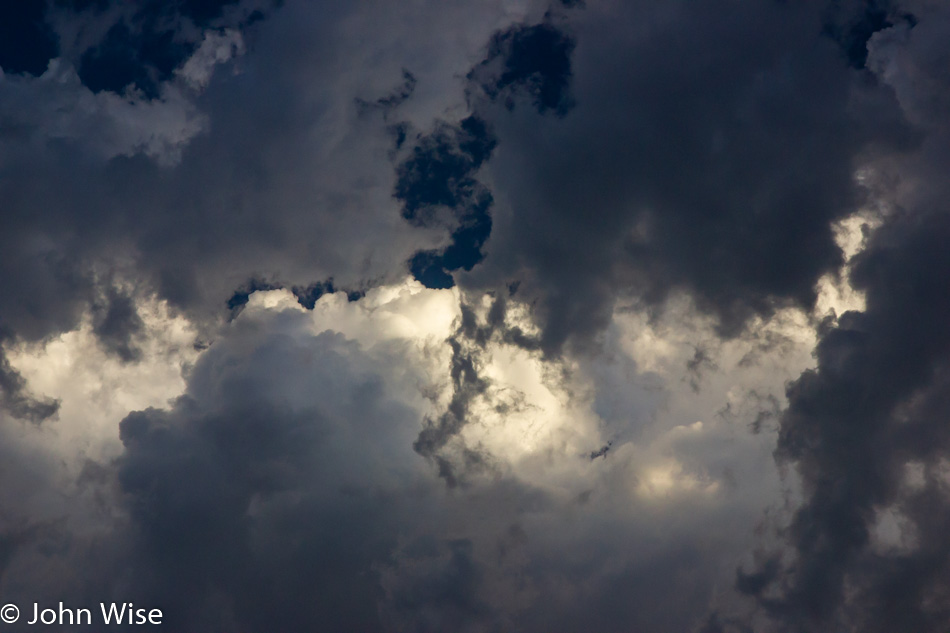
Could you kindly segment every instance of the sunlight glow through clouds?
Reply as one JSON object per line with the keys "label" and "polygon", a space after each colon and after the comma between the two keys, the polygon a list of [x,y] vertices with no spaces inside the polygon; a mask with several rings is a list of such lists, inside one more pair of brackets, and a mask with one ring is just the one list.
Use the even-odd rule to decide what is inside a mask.
{"label": "sunlight glow through clouds", "polygon": [[[142,362],[129,366],[99,349],[88,324],[40,347],[15,349],[10,361],[25,376],[36,393],[62,400],[59,419],[36,431],[37,437],[55,436],[56,452],[78,467],[81,458],[104,459],[120,453],[116,423],[131,410],[165,406],[184,389],[183,373],[200,355],[192,346],[196,334],[183,317],[171,317],[164,304],[148,303],[139,308],[146,330]],[[614,438],[594,410],[594,388],[581,366],[565,359],[566,373],[556,374],[532,352],[492,341],[483,352],[479,372],[491,384],[487,397],[472,404],[471,420],[460,433],[465,444],[487,452],[503,469],[544,488],[572,490],[599,471],[588,455]],[[686,421],[713,418],[726,401],[736,401],[739,408],[745,392],[759,381],[762,393],[777,391],[794,366],[762,375],[753,367],[743,368],[741,360],[750,353],[749,343],[736,342],[719,349],[717,368],[701,376],[702,390],[692,390],[683,367],[705,334],[701,330],[657,330],[635,315],[618,313],[614,320],[625,334],[621,351],[649,372],[618,379],[640,381],[652,371],[664,375],[670,394],[651,422],[633,420],[644,429],[639,437],[622,439],[604,459],[607,468],[622,468],[631,474],[631,497],[662,499],[684,492],[711,495],[720,490],[719,473],[698,474],[709,469],[676,446],[734,432],[728,427]],[[264,317],[288,311],[307,315],[308,332],[290,331],[292,336],[314,336],[325,331],[339,332],[372,354],[399,355],[402,364],[431,377],[442,375],[452,356],[447,342],[460,318],[458,290],[429,290],[409,279],[402,284],[376,288],[358,301],[349,301],[343,292],[323,295],[309,314],[288,290],[253,292],[244,310],[225,329],[245,323],[274,323]],[[437,380],[429,385],[417,384],[416,405],[436,412],[448,404],[450,385]],[[507,324],[529,326],[524,307],[513,303]],[[788,350],[800,366],[807,357],[807,341],[801,341]],[[739,440],[750,443],[742,427]],[[429,391],[430,402],[420,396]]]}
{"label": "sunlight glow through clouds", "polygon": [[59,455],[72,467],[80,467],[82,458],[105,459],[117,455],[121,450],[118,434],[118,422],[132,410],[166,406],[169,400],[181,394],[185,384],[185,372],[200,354],[194,349],[195,331],[184,317],[171,315],[166,304],[152,300],[138,303],[139,315],[143,322],[142,353],[140,362],[127,364],[102,350],[97,342],[88,319],[78,330],[63,334],[46,343],[14,348],[9,354],[11,365],[25,377],[35,394],[61,400],[58,418],[45,422],[27,436]]}
{"label": "sunlight glow through clouds", "polygon": [[[549,490],[581,488],[601,468],[628,472],[631,498],[671,500],[679,494],[714,496],[723,492],[723,466],[713,466],[707,451],[698,453],[699,461],[683,446],[728,440],[745,445],[759,467],[771,471],[769,442],[748,436],[744,426],[736,427],[720,416],[751,416],[763,402],[747,400],[750,394],[773,395],[781,403],[783,382],[813,363],[814,334],[803,315],[789,310],[758,326],[756,338],[727,341],[709,349],[709,361],[691,375],[688,362],[713,336],[711,320],[696,316],[687,304],[672,306],[667,319],[652,323],[639,313],[619,310],[613,317],[620,336],[617,354],[639,369],[637,375],[617,374],[618,386],[649,391],[650,376],[661,377],[665,386],[654,410],[647,406],[630,421],[640,430],[632,436],[616,436],[594,410],[596,389],[586,368],[566,358],[558,375],[533,352],[494,341],[480,354],[479,374],[491,385],[486,397],[472,403],[471,420],[459,434],[464,444],[485,452],[506,471]],[[164,304],[152,301],[138,306],[145,327],[142,362],[127,366],[98,347],[89,324],[39,346],[12,349],[11,361],[38,394],[62,400],[59,418],[34,432],[35,441],[53,442],[56,452],[77,469],[84,458],[107,459],[121,452],[116,425],[130,410],[165,406],[184,389],[186,370],[200,354],[192,347],[196,334],[184,317],[172,316]],[[416,406],[433,414],[448,405],[452,386],[439,378],[452,359],[447,339],[453,335],[460,319],[460,291],[427,289],[410,278],[399,284],[374,288],[356,302],[341,292],[323,295],[308,313],[288,290],[256,291],[228,329],[243,323],[273,323],[265,316],[289,311],[306,315],[307,330],[293,336],[314,336],[326,331],[338,332],[372,354],[400,355],[402,364],[429,376],[432,384],[416,383]],[[860,220],[842,222],[838,240],[850,257],[860,245]],[[530,333],[533,326],[527,306],[511,301],[506,323]],[[832,281],[823,281],[822,299],[837,310],[854,307],[854,295],[834,294]],[[590,463],[589,453],[617,440],[601,467]],[[483,320],[492,302],[486,294],[475,310]],[[665,325],[689,321],[690,328]],[[759,351],[763,339],[774,341]]]}

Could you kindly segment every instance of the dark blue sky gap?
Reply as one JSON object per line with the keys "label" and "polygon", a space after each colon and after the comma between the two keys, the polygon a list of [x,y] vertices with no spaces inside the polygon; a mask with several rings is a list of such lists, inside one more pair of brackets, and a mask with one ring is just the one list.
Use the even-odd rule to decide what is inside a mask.
{"label": "dark blue sky gap", "polygon": [[[491,193],[473,176],[490,156],[497,143],[484,121],[476,115],[471,115],[455,126],[444,125],[429,135],[421,137],[408,158],[397,167],[397,181],[394,196],[403,203],[402,216],[416,226],[430,226],[437,223],[433,215],[435,208],[448,208],[458,224],[451,236],[451,243],[443,249],[417,252],[409,261],[410,271],[416,279],[429,288],[451,288],[455,283],[451,271],[472,269],[484,257],[482,249],[490,236],[492,225],[490,210],[493,203]],[[549,23],[530,26],[520,25],[495,34],[488,47],[486,59],[467,75],[468,82],[479,86],[491,100],[504,99],[507,108],[512,109],[519,93],[526,94],[539,113],[553,112],[558,116],[565,116],[573,106],[570,90],[572,39]],[[493,70],[499,61],[502,69],[499,74]],[[397,136],[397,149],[405,137]]]}
{"label": "dark blue sky gap", "polygon": [[45,5],[41,2],[28,0],[5,2],[0,10],[0,67],[6,73],[19,74],[24,73],[36,76],[40,75],[46,70],[49,60],[58,54],[58,40],[55,34],[45,21]]}
{"label": "dark blue sky gap", "polygon": [[[128,21],[123,19],[112,25],[99,43],[80,53],[77,70],[82,82],[94,92],[105,90],[120,93],[132,86],[149,99],[159,97],[161,83],[172,77],[173,73],[195,50],[198,42],[182,40],[174,25],[177,19],[189,20],[200,29],[213,28],[227,6],[236,4],[238,0],[179,0],[171,2],[149,0],[135,5],[136,10]],[[45,71],[50,60],[60,54],[58,39],[47,20],[46,3],[38,0],[6,2],[0,9],[0,66],[6,73],[40,75]],[[55,10],[75,12],[81,20],[96,20],[111,6],[109,0],[55,0]]]}
{"label": "dark blue sky gap", "polygon": [[475,116],[469,116],[457,125],[442,124],[433,133],[421,137],[408,158],[397,167],[397,180],[394,196],[403,203],[402,216],[413,225],[422,227],[438,225],[437,209],[448,209],[457,225],[452,234],[451,244],[445,249],[419,252],[410,259],[410,270],[414,277],[429,288],[449,288],[455,284],[450,272],[462,268],[469,270],[484,257],[481,250],[491,231],[490,208],[493,200],[490,193],[473,175],[490,156],[497,142],[484,122]]}

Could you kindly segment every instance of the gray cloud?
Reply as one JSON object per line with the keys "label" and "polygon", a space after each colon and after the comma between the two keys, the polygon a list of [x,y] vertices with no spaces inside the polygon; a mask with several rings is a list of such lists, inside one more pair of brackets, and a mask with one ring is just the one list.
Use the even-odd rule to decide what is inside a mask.
{"label": "gray cloud", "polygon": [[54,416],[58,410],[59,404],[56,400],[45,398],[37,398],[29,393],[25,379],[11,366],[5,354],[0,354],[0,407],[14,417],[35,423],[39,423]]}
{"label": "gray cloud", "polygon": [[[109,544],[128,543],[121,565],[133,565],[124,592],[165,606],[171,624],[188,631],[234,625],[251,631],[315,627],[341,631],[356,625],[368,630],[546,630],[564,621],[570,631],[592,622],[605,631],[626,630],[631,621],[663,631],[690,626],[703,615],[719,551],[704,552],[678,538],[660,542],[650,535],[650,521],[629,521],[629,507],[611,508],[613,496],[624,494],[622,480],[594,478],[594,489],[581,504],[500,472],[487,477],[469,470],[467,484],[449,495],[411,448],[418,425],[417,403],[405,401],[407,376],[399,377],[400,348],[369,353],[337,334],[305,334],[306,313],[286,312],[262,320],[240,317],[233,331],[204,354],[193,371],[185,394],[168,411],[148,410],[131,413],[120,425],[125,451],[113,467],[118,496],[130,519]],[[685,534],[694,529],[686,507],[669,508],[671,529]],[[578,520],[578,534],[560,534],[557,525]],[[640,536],[633,538],[609,527],[620,520]],[[544,596],[561,595],[564,602],[552,610]],[[595,473],[601,463],[577,457]],[[681,609],[668,609],[672,595]]]}
{"label": "gray cloud", "polygon": [[[940,630],[946,617],[947,558],[940,532],[946,529],[946,476],[942,469],[947,455],[945,379],[949,339],[944,315],[949,307],[944,290],[948,260],[943,245],[948,235],[945,179],[935,174],[947,165],[945,113],[930,107],[946,100],[946,47],[933,44],[946,38],[948,21],[943,8],[921,7],[921,21],[912,28],[900,24],[874,35],[868,45],[868,64],[894,91],[908,117],[927,135],[919,150],[904,157],[895,167],[901,180],[916,183],[912,190],[890,188],[887,199],[893,209],[852,264],[851,284],[866,293],[866,310],[842,314],[824,333],[816,351],[818,365],[789,386],[789,406],[781,419],[778,458],[794,463],[804,482],[805,502],[796,513],[787,533],[792,552],[783,568],[772,567],[756,586],[740,583],[740,588],[757,595],[766,609],[795,630],[831,624],[861,631]],[[879,544],[882,512],[903,517],[902,543]],[[920,467],[919,482],[907,474]]]}
{"label": "gray cloud", "polygon": [[[141,8],[104,2],[53,2],[44,18],[60,39],[45,71],[16,57],[0,80],[0,437],[4,490],[0,495],[0,581],[7,600],[128,599],[162,605],[174,630],[561,631],[942,630],[950,592],[947,545],[948,372],[946,172],[948,161],[946,9],[930,2],[833,4],[680,2],[506,3],[179,3]],[[53,450],[59,401],[35,392],[9,358],[83,326],[123,368],[149,357],[143,306],[155,299],[188,318],[207,347],[195,365],[184,367],[185,393],[165,407],[131,411],[119,424],[117,454],[93,460],[78,446],[79,476]],[[358,307],[373,288],[400,282],[408,273],[430,286],[457,287],[460,315],[447,341],[425,341],[424,364],[401,342],[365,343],[309,328],[323,298]],[[473,437],[503,433],[533,406],[515,384],[534,370],[560,410],[547,446],[509,460]],[[846,264],[833,224],[860,209],[881,212],[846,278],[867,299],[864,310],[817,315],[818,281]],[[819,335],[814,366],[788,385],[786,410],[773,393],[738,383],[747,371],[773,372],[802,342],[767,328],[785,307],[800,310]],[[641,368],[619,323],[624,313],[644,316],[643,327],[714,325],[681,341],[674,372]],[[785,507],[766,456],[776,440],[779,466],[799,473],[802,501],[774,543],[756,541],[760,512]],[[254,292],[290,288],[307,311],[246,309]],[[373,303],[380,315],[422,330],[430,314],[390,314]],[[500,379],[492,355],[519,355]],[[748,347],[736,363],[723,351],[729,343]],[[512,451],[540,436],[505,439]]]}
{"label": "gray cloud", "polygon": [[[636,298],[647,305],[661,303],[673,293],[688,292],[700,308],[718,318],[722,334],[737,335],[752,315],[768,316],[781,306],[812,307],[817,279],[842,263],[829,223],[854,211],[863,199],[852,174],[862,156],[913,139],[891,94],[852,67],[832,39],[822,36],[820,14],[812,8],[773,3],[723,10],[714,3],[658,5],[591,6],[572,15],[566,28],[575,44],[569,88],[577,105],[563,118],[547,116],[530,107],[476,106],[495,131],[500,144],[486,171],[496,201],[493,232],[485,264],[463,278],[472,287],[517,279],[527,301],[536,300],[547,352],[554,352],[570,339],[588,340],[605,326],[618,297]],[[618,22],[651,26],[617,29]]]}
{"label": "gray cloud", "polygon": [[[68,48],[42,77],[11,76],[2,81],[4,137],[2,149],[4,214],[2,326],[13,335],[32,341],[75,327],[81,314],[109,288],[95,289],[102,271],[120,270],[143,294],[156,293],[200,322],[220,318],[229,297],[250,278],[270,278],[288,286],[305,287],[332,277],[340,286],[357,288],[402,276],[410,253],[434,244],[439,236],[403,225],[393,199],[388,124],[376,116],[360,116],[356,99],[384,99],[406,67],[419,67],[419,77],[429,77],[456,63],[468,68],[465,49],[422,66],[418,59],[440,43],[433,38],[405,42],[366,12],[345,4],[308,5],[292,3],[244,27],[243,43],[252,54],[218,58],[199,47],[203,33],[217,34],[224,16],[203,32],[191,18],[149,18],[136,28],[159,28],[188,45],[177,70],[149,77],[154,95],[124,97],[99,87],[91,91],[76,69],[104,22],[134,19],[116,9],[53,13],[61,34],[73,33]],[[363,61],[376,53],[345,38],[333,26],[350,19],[379,50],[400,51],[389,63],[370,66]],[[199,90],[178,72],[199,58],[219,68]],[[451,24],[468,9],[447,5],[427,20]],[[462,22],[459,28],[490,33],[491,16]],[[413,8],[388,8],[393,20],[413,20]],[[460,92],[439,96],[441,109],[463,97]],[[423,95],[418,101],[423,112],[435,98]],[[234,11],[235,26],[246,11]],[[416,116],[410,108],[401,114],[411,120]]]}

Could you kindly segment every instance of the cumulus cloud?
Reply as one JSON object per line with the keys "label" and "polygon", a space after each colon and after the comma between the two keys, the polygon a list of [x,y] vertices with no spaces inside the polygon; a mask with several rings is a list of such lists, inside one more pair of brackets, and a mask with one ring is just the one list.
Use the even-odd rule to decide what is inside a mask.
{"label": "cumulus cloud", "polygon": [[[886,190],[892,210],[854,261],[850,282],[866,296],[866,308],[844,313],[825,331],[817,348],[818,368],[802,375],[789,389],[790,406],[782,418],[778,455],[795,463],[802,476],[807,497],[788,530],[792,550],[785,568],[772,567],[762,587],[749,587],[770,611],[795,626],[813,626],[821,622],[844,622],[858,630],[937,630],[945,616],[946,558],[935,534],[944,519],[946,448],[941,423],[946,330],[941,316],[947,308],[941,288],[946,262],[940,244],[947,229],[942,213],[945,185],[932,171],[946,164],[946,126],[937,106],[945,96],[942,66],[947,52],[932,42],[946,31],[946,18],[924,11],[925,19],[911,29],[905,25],[893,26],[874,35],[868,43],[868,63],[883,83],[893,88],[907,117],[918,125],[926,137],[917,150],[901,158],[894,167],[901,183]],[[881,517],[890,512],[904,547],[880,548]],[[908,486],[905,473],[910,468],[922,469],[919,483]],[[883,167],[876,177],[886,178]]]}
{"label": "cumulus cloud", "polygon": [[[656,410],[636,442],[618,434],[606,459],[591,461],[588,454],[610,435],[595,411],[596,391],[611,387],[577,369],[551,376],[535,351],[502,340],[497,332],[478,347],[479,374],[491,383],[483,399],[474,401],[454,445],[476,452],[486,467],[463,470],[455,488],[446,486],[438,464],[419,457],[420,421],[450,411],[458,395],[449,377],[457,356],[453,346],[465,319],[458,291],[425,289],[419,282],[376,288],[354,302],[342,292],[323,295],[309,311],[286,289],[252,293],[244,310],[220,331],[211,347],[198,353],[188,345],[187,326],[145,351],[131,376],[126,362],[97,344],[92,325],[58,344],[19,352],[16,365],[35,385],[62,398],[58,441],[36,437],[28,441],[33,450],[68,464],[45,488],[69,492],[46,511],[59,522],[12,548],[7,578],[93,559],[97,563],[52,585],[36,581],[5,584],[9,599],[94,600],[97,592],[119,593],[162,606],[181,631],[236,626],[251,630],[321,626],[340,631],[356,623],[367,630],[493,630],[500,627],[542,632],[561,620],[576,628],[591,620],[604,630],[623,630],[632,620],[661,630],[692,626],[704,617],[716,583],[729,583],[732,561],[748,543],[736,517],[753,520],[778,487],[774,473],[749,479],[750,472],[770,473],[769,441],[727,421],[679,423],[692,413]],[[175,325],[166,309],[157,306],[141,315],[148,341]],[[110,421],[83,420],[105,389],[115,390]],[[718,547],[701,550],[683,545],[702,526],[714,525]],[[106,385],[81,384],[87,363],[105,363]],[[669,370],[684,378],[690,344],[670,342],[681,350]],[[175,365],[198,354],[184,385],[175,379]],[[162,386],[150,396],[134,387],[144,379]],[[460,452],[435,452],[456,468]],[[493,308],[490,301],[476,308],[476,324]],[[50,553],[51,543],[70,543],[66,549]],[[607,607],[626,594],[620,612]],[[680,393],[700,396],[680,380]],[[559,596],[559,608],[551,612],[549,596]],[[677,536],[660,539],[657,526]],[[681,606],[671,611],[662,594]],[[509,325],[527,315],[508,314]],[[663,568],[675,573],[656,580]]]}
{"label": "cumulus cloud", "polygon": [[948,610],[948,484],[946,283],[947,10],[930,1],[801,3],[585,2],[122,2],[59,0],[8,14],[12,44],[0,43],[0,473],[0,590],[14,604],[125,600],[160,606],[174,630],[561,631],[940,631]]}
{"label": "cumulus cloud", "polygon": [[[656,305],[679,291],[691,294],[701,309],[717,317],[722,334],[735,336],[754,315],[768,316],[783,306],[814,307],[818,278],[842,264],[829,224],[856,211],[863,198],[853,176],[862,154],[911,139],[893,97],[850,67],[833,40],[820,37],[820,14],[813,8],[775,4],[756,5],[725,12],[713,3],[692,6],[603,3],[575,13],[561,28],[574,49],[570,63],[541,67],[521,80],[527,91],[519,108],[517,94],[505,108],[492,100],[482,113],[495,130],[500,144],[486,171],[496,202],[486,264],[463,279],[478,288],[519,279],[527,301],[537,300],[546,349],[553,352],[570,339],[587,340],[606,325],[615,302],[625,296]],[[553,116],[532,94],[539,86],[568,91],[575,104],[566,117]],[[532,39],[509,51],[511,68],[531,54],[553,59],[551,36]],[[516,81],[514,70],[498,75],[497,86]],[[618,22],[649,24],[650,28],[616,29]],[[551,16],[549,30],[560,24]]]}

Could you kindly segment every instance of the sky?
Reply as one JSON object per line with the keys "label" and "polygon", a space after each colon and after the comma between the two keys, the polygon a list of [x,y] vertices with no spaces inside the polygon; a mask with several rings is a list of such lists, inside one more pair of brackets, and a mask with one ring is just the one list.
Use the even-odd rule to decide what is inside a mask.
{"label": "sky", "polygon": [[[183,633],[405,632],[410,633],[945,633],[950,619],[950,116],[950,6],[941,0],[405,0],[29,0],[0,6],[0,601],[21,611],[3,630],[101,631],[142,629],[100,621],[100,603],[162,610],[162,629]],[[60,606],[94,611],[92,623],[28,623],[34,612]]]}

